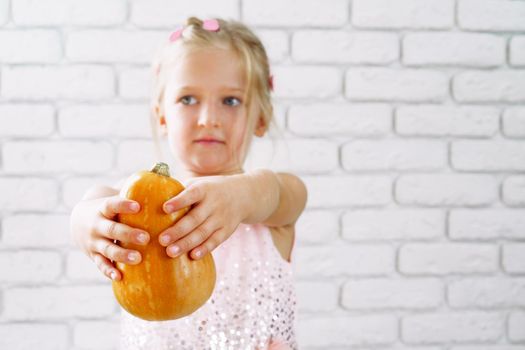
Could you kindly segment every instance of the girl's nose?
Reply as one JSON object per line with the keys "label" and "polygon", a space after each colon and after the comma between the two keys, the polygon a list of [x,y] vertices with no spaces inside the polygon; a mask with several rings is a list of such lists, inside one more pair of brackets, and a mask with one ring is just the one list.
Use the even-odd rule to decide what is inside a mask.
{"label": "girl's nose", "polygon": [[203,103],[201,108],[199,112],[198,124],[199,126],[210,127],[218,127],[220,124],[218,119],[217,110],[217,109],[213,103]]}

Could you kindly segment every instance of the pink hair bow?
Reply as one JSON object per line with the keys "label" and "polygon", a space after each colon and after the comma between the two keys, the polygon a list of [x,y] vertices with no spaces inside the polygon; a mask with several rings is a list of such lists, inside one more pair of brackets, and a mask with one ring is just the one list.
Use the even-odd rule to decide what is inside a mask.
{"label": "pink hair bow", "polygon": [[[208,20],[204,20],[202,26],[204,30],[215,32],[219,31],[220,27],[219,22],[217,19],[206,19]],[[171,34],[169,38],[169,42],[173,42],[180,38],[184,29],[185,28],[181,26],[173,32]]]}

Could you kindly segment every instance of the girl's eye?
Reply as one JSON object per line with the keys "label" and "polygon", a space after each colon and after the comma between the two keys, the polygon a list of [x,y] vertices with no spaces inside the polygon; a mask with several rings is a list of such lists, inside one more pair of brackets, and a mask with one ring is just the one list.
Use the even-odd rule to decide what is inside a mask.
{"label": "girl's eye", "polygon": [[237,98],[233,97],[228,97],[224,99],[224,103],[229,106],[236,106],[240,105],[241,101]]}
{"label": "girl's eye", "polygon": [[192,96],[184,96],[179,100],[185,105],[192,105],[196,103],[196,99]]}

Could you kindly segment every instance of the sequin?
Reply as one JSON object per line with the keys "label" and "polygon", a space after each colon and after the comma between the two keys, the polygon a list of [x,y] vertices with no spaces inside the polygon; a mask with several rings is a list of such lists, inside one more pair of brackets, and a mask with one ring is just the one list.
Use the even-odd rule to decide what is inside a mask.
{"label": "sequin", "polygon": [[213,251],[217,269],[217,282],[214,292],[205,305],[191,315],[177,320],[158,322],[151,322],[138,319],[121,309],[121,320],[120,349],[125,350],[145,349],[212,350],[239,350],[266,349],[272,340],[286,343],[291,348],[296,350],[295,329],[296,299],[291,265],[282,258],[274,246],[269,229],[263,225],[248,225],[240,224],[230,238]]}

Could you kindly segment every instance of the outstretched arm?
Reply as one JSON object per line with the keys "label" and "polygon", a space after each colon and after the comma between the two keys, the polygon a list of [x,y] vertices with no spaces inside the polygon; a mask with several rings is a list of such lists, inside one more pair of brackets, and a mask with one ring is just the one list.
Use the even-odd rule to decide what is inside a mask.
{"label": "outstretched arm", "polygon": [[166,246],[168,255],[174,257],[189,251],[194,259],[198,259],[214,249],[231,235],[240,223],[261,223],[275,227],[292,227],[305,207],[306,201],[306,188],[300,179],[292,174],[282,173],[277,174],[269,170],[260,169],[250,173],[225,176],[214,176],[198,178],[191,182],[185,190],[165,203],[164,210],[170,213],[192,205],[190,211],[176,223],[159,235],[160,244]]}

